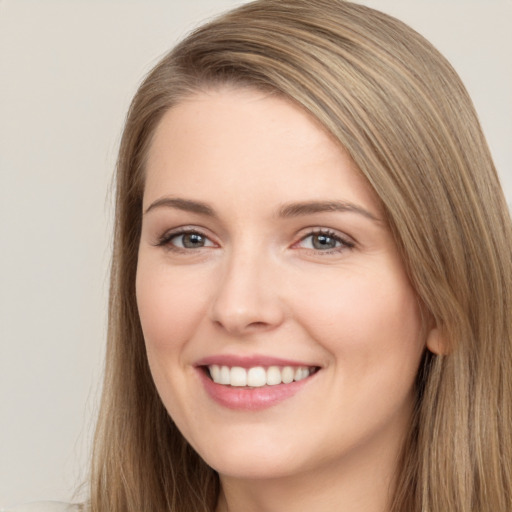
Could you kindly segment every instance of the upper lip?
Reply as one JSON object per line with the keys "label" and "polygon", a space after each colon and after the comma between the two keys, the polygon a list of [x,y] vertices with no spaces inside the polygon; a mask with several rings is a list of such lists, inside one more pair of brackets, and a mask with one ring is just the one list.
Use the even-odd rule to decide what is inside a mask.
{"label": "upper lip", "polygon": [[319,365],[306,362],[263,355],[240,356],[228,354],[226,355],[214,355],[203,358],[196,362],[194,366],[207,366],[216,365],[223,366],[248,368],[260,366],[262,367],[277,366],[308,367],[318,367]]}

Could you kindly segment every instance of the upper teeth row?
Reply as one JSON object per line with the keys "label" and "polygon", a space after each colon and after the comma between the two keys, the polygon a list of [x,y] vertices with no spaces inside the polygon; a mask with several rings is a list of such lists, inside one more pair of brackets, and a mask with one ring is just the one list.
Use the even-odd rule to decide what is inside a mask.
{"label": "upper teeth row", "polygon": [[248,386],[251,387],[261,387],[267,385],[277,385],[283,383],[287,384],[295,381],[299,381],[308,377],[312,373],[312,368],[307,367],[273,366],[266,368],[258,366],[249,368],[221,366],[217,365],[210,365],[208,368],[212,379],[215,383],[240,387]]}

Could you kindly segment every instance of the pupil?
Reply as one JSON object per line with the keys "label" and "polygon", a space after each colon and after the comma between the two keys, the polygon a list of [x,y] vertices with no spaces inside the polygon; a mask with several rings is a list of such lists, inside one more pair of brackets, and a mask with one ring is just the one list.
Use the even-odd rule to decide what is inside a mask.
{"label": "pupil", "polygon": [[192,248],[201,247],[204,245],[204,240],[202,236],[198,234],[194,233],[190,233],[183,236],[183,243],[184,247],[188,248]]}
{"label": "pupil", "polygon": [[329,236],[325,235],[316,235],[313,239],[313,245],[315,249],[328,249],[335,248],[336,244],[336,240],[333,238]]}

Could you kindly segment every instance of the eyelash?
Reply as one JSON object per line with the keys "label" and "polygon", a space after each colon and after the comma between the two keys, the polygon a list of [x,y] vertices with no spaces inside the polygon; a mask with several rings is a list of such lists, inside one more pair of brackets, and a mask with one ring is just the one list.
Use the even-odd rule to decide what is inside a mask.
{"label": "eyelash", "polygon": [[185,228],[180,230],[165,233],[158,241],[156,245],[160,247],[166,247],[170,250],[176,252],[189,252],[192,248],[179,247],[172,244],[172,240],[186,235],[196,235],[206,240],[210,240],[209,237],[200,231],[195,229],[189,229]]}
{"label": "eyelash", "polygon": [[331,249],[326,250],[316,249],[309,249],[319,254],[326,255],[331,254],[335,254],[339,253],[343,251],[352,249],[355,247],[355,243],[348,239],[341,236],[335,232],[331,230],[327,229],[315,229],[300,239],[294,246],[299,244],[311,237],[322,236],[331,239],[340,244],[339,246]]}
{"label": "eyelash", "polygon": [[[343,237],[331,230],[327,229],[315,229],[304,236],[297,242],[292,245],[294,247],[302,243],[310,237],[321,236],[331,239],[340,244],[338,247],[326,250],[311,248],[306,249],[312,251],[318,254],[328,255],[329,254],[336,254],[346,250],[352,250],[355,246],[355,242]],[[210,238],[200,231],[195,229],[181,229],[181,230],[166,233],[159,239],[155,245],[161,247],[165,247],[174,252],[187,253],[195,248],[191,248],[179,247],[173,244],[172,245],[172,240],[186,235],[196,235],[211,242]],[[201,249],[206,246],[202,246],[195,249]]]}

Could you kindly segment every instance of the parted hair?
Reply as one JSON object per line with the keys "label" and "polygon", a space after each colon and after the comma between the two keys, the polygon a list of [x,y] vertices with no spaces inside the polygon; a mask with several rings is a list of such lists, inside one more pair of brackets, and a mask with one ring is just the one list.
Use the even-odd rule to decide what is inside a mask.
{"label": "parted hair", "polygon": [[512,510],[512,230],[507,205],[472,102],[454,69],[429,42],[402,22],[370,8],[339,0],[257,0],[231,11],[197,29],[167,54],[145,78],[134,98],[127,117],[117,164],[115,226],[109,309],[109,325],[104,386],[94,444],[89,505],[93,512],[214,512],[219,488],[218,476],[187,444],[162,405],[149,371],[135,297],[135,287],[146,157],[155,131],[164,113],[184,98],[202,90],[223,86],[250,87],[286,97],[315,117],[348,152],[379,198],[404,264],[428,320],[439,329],[445,349],[440,354],[425,353],[418,375],[415,409],[399,460],[390,512],[504,512]]}

